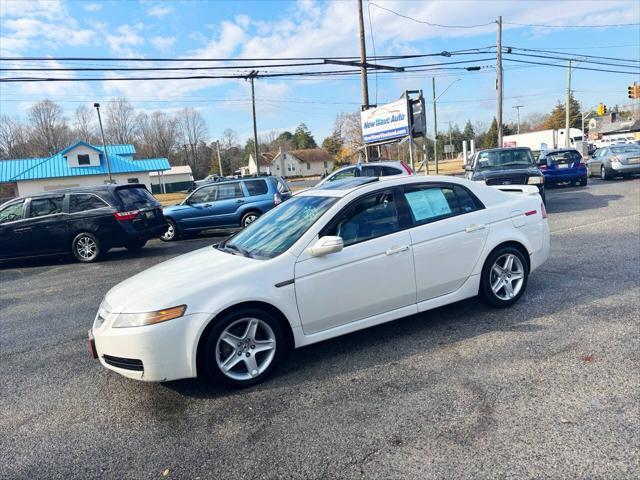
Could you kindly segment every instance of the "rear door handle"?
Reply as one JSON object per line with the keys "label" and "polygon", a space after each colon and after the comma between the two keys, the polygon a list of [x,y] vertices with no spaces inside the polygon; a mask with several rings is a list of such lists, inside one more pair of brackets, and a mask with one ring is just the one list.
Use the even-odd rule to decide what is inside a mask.
{"label": "rear door handle", "polygon": [[16,233],[22,233],[27,232],[32,230],[32,227],[22,227],[24,228],[20,228],[14,229],[15,234]]}
{"label": "rear door handle", "polygon": [[205,204],[203,206],[204,208],[208,208],[212,206],[210,203]]}
{"label": "rear door handle", "polygon": [[469,233],[484,229],[486,228],[486,225],[484,224],[473,224],[465,228],[465,232]]}
{"label": "rear door handle", "polygon": [[388,250],[386,250],[385,254],[387,255],[391,255],[405,251],[409,249],[409,246],[407,245],[404,246],[394,247]]}

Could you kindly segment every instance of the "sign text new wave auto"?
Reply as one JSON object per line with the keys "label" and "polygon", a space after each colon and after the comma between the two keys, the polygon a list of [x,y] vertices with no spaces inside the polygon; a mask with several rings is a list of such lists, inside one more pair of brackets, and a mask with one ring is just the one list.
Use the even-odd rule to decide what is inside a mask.
{"label": "sign text new wave auto", "polygon": [[407,99],[402,99],[379,107],[369,109],[361,112],[361,122],[364,142],[369,143],[378,142],[409,135],[409,120],[407,110]]}

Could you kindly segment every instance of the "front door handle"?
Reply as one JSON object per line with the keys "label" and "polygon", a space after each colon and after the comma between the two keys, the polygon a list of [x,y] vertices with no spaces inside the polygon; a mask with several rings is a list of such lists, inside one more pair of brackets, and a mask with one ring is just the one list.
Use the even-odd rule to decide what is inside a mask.
{"label": "front door handle", "polygon": [[212,204],[208,203],[203,205],[204,208],[208,208],[212,206]]}
{"label": "front door handle", "polygon": [[407,245],[403,246],[393,247],[385,252],[386,255],[391,255],[405,251],[409,249],[409,247],[410,246]]}
{"label": "front door handle", "polygon": [[236,203],[241,204],[239,203],[244,203],[244,200],[243,199],[240,199],[236,200]]}
{"label": "front door handle", "polygon": [[472,224],[465,229],[465,232],[469,233],[474,232],[480,230],[482,230],[486,228],[486,225],[484,224]]}

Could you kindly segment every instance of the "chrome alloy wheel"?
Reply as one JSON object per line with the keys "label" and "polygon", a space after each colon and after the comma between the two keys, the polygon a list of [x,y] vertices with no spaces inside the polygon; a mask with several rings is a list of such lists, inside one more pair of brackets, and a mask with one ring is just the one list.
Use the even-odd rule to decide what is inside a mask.
{"label": "chrome alloy wheel", "polygon": [[245,227],[254,222],[258,217],[258,215],[254,214],[247,214],[249,215],[245,216],[243,223],[244,228]]}
{"label": "chrome alloy wheel", "polygon": [[76,242],[75,247],[77,254],[85,260],[90,260],[94,259],[97,253],[97,246],[95,241],[91,237],[85,236],[81,236]]}
{"label": "chrome alloy wheel", "polygon": [[215,358],[217,365],[222,373],[231,379],[238,381],[248,380],[257,377],[268,369],[275,355],[276,349],[276,337],[271,327],[265,321],[255,318],[242,318],[232,323],[222,331],[216,343]]}
{"label": "chrome alloy wheel", "polygon": [[491,288],[495,296],[500,299],[506,301],[510,300],[517,296],[522,288],[524,280],[524,267],[520,259],[515,254],[507,253],[498,258],[492,266],[490,278]]}
{"label": "chrome alloy wheel", "polygon": [[168,241],[172,240],[175,236],[175,229],[173,225],[169,223],[168,226],[167,230],[165,232],[161,237],[163,240]]}

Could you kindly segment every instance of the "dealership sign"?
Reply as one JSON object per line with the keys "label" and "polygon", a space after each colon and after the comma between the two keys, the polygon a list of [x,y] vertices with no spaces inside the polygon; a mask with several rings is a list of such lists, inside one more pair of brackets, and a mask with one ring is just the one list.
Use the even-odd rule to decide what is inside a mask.
{"label": "dealership sign", "polygon": [[379,142],[409,135],[409,118],[407,110],[407,99],[402,99],[395,102],[378,107],[365,110],[361,112],[361,123],[364,142],[367,143]]}

